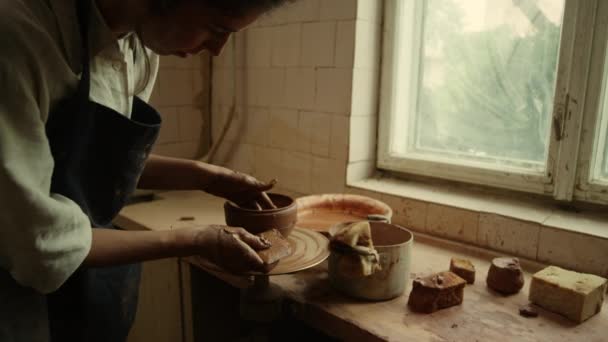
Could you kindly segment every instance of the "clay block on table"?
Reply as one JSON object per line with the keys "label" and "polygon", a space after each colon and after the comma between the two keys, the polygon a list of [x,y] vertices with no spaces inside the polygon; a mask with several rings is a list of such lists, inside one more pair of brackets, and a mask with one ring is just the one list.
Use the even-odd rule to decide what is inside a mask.
{"label": "clay block on table", "polygon": [[487,276],[487,286],[500,293],[507,295],[518,293],[523,288],[524,282],[523,271],[517,258],[505,257],[493,259]]}
{"label": "clay block on table", "polygon": [[450,264],[450,271],[456,274],[462,278],[467,281],[468,284],[474,284],[476,271],[474,266],[469,260],[465,259],[452,258]]}
{"label": "clay block on table", "polygon": [[590,274],[578,273],[553,266],[549,266],[533,275],[529,296],[530,301],[548,310],[555,312],[564,316],[575,322],[582,322],[600,312],[603,305],[607,286],[607,280],[601,277]]}
{"label": "clay block on table", "polygon": [[408,300],[408,304],[413,311],[424,313],[431,313],[436,311],[442,309],[461,304],[463,300],[464,292],[466,281],[452,272],[442,272],[437,274],[422,278],[418,278],[413,281],[413,287]]}

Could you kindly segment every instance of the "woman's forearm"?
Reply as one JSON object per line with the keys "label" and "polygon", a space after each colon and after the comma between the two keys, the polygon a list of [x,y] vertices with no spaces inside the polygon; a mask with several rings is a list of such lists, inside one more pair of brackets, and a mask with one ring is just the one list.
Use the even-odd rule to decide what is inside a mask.
{"label": "woman's forearm", "polygon": [[212,181],[213,175],[213,165],[206,164],[199,161],[167,157],[156,155],[150,155],[138,184],[138,188],[144,189],[163,190],[183,190],[204,189],[207,184]]}
{"label": "woman's forearm", "polygon": [[180,240],[175,232],[169,231],[127,231],[112,229],[93,229],[93,237],[90,251],[82,266],[91,267],[101,267],[140,262],[163,258],[184,256],[190,254],[191,250],[188,245],[186,240]]}

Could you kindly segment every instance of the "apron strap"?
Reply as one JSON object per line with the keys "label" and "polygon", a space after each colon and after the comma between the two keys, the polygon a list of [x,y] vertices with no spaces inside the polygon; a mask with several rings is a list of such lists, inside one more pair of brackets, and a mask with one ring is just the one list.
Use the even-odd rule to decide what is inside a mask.
{"label": "apron strap", "polygon": [[82,100],[88,102],[90,91],[90,55],[89,32],[91,9],[91,0],[77,0],[77,13],[78,21],[82,43],[81,57],[82,71],[81,78],[78,86],[77,93],[78,98],[84,99]]}

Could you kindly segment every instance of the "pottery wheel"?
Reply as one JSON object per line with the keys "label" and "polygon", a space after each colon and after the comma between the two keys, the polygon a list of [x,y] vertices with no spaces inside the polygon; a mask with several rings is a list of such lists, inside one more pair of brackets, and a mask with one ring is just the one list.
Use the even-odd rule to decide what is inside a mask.
{"label": "pottery wheel", "polygon": [[280,260],[276,267],[265,275],[276,275],[294,273],[313,267],[323,262],[329,255],[329,240],[320,233],[309,230],[295,227],[288,239],[292,249],[292,254]]}
{"label": "pottery wheel", "polygon": [[[329,240],[320,233],[306,229],[296,227],[292,232],[287,239],[291,246],[292,252],[289,256],[282,258],[274,268],[268,273],[253,272],[248,274],[242,274],[243,276],[260,275],[270,276],[294,273],[316,266],[326,260],[329,255]],[[221,269],[217,266],[204,261],[202,258],[197,262],[218,272],[227,273],[227,271]]]}

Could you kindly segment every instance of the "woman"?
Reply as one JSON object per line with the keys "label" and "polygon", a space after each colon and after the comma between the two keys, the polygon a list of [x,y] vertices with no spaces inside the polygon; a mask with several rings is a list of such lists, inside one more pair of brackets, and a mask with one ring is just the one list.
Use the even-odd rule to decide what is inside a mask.
{"label": "woman", "polygon": [[202,255],[224,267],[238,271],[260,267],[262,262],[254,251],[269,247],[268,243],[238,228],[213,226],[158,232],[136,232],[111,229],[110,223],[135,187],[163,189],[197,189],[241,203],[255,200],[272,187],[249,176],[203,163],[148,155],[160,127],[160,115],[145,103],[151,91],[158,64],[158,55],[188,56],[205,50],[218,55],[231,33],[241,30],[264,12],[281,4],[284,0],[14,0],[1,2],[0,99],[0,341],[123,341],[127,336],[134,314],[139,275],[138,262],[173,256]]}

